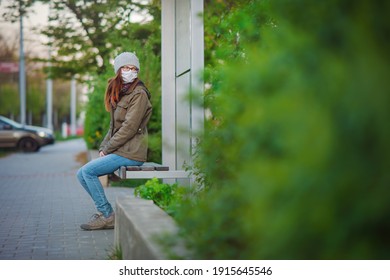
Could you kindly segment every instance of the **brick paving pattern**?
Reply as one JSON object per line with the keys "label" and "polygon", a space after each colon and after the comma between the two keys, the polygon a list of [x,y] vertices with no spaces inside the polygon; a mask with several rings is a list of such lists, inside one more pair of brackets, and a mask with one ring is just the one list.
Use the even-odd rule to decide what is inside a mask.
{"label": "brick paving pattern", "polygon": [[[79,225],[88,221],[92,214],[96,212],[93,202],[78,182],[76,173],[81,164],[76,159],[79,154],[87,151],[85,144],[81,139],[59,142],[54,145],[43,147],[38,153],[13,153],[0,159],[0,260],[27,260],[31,259],[42,260],[106,260],[113,251],[114,235],[114,230],[86,231],[81,230]],[[128,195],[132,193],[131,189],[116,187],[107,187],[105,191],[110,202],[115,206],[115,200],[118,195]]]}

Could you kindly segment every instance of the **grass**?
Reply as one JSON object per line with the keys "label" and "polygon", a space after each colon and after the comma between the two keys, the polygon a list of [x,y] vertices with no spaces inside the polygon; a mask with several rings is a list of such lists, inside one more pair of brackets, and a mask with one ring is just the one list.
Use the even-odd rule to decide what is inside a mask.
{"label": "grass", "polygon": [[17,152],[17,149],[13,148],[0,148],[0,158],[5,157],[13,153]]}
{"label": "grass", "polygon": [[112,252],[110,252],[108,256],[108,260],[123,260],[123,255],[122,248],[120,246],[116,246],[115,249],[112,250]]}
{"label": "grass", "polygon": [[55,138],[55,140],[58,141],[63,141],[72,140],[74,139],[83,138],[83,136],[77,135],[70,136],[64,137],[63,137],[61,132],[56,131],[54,132]]}

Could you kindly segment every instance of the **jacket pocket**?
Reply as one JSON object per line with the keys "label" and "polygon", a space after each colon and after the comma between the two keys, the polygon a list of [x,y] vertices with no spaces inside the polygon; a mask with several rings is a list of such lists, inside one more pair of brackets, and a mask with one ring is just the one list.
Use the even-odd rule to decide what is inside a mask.
{"label": "jacket pocket", "polygon": [[116,124],[115,123],[115,127],[118,122],[120,123],[124,121],[127,111],[128,106],[129,106],[127,102],[118,102],[117,106],[115,110],[114,116]]}

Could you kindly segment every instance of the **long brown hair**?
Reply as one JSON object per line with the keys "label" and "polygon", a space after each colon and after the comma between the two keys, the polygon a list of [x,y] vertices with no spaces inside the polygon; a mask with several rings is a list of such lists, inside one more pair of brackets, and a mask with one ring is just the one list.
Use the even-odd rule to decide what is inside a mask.
{"label": "long brown hair", "polygon": [[120,98],[120,91],[122,87],[122,80],[121,76],[120,71],[118,71],[115,77],[112,78],[108,80],[108,83],[105,94],[105,102],[104,100],[105,105],[105,109],[109,112],[111,111],[112,106],[114,106],[115,107]]}

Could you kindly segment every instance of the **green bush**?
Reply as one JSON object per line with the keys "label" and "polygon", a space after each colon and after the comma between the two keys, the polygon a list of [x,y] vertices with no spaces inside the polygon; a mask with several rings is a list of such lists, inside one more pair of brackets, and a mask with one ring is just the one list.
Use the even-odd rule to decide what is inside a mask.
{"label": "green bush", "polygon": [[0,114],[7,117],[13,116],[17,116],[18,115],[20,110],[19,101],[19,96],[17,84],[13,84],[5,82],[6,81],[1,81],[0,86]]}
{"label": "green bush", "polygon": [[105,110],[104,103],[104,96],[107,84],[108,79],[112,77],[112,71],[110,68],[106,73],[101,75],[97,75],[93,77],[90,86],[89,84],[90,92],[88,95],[88,102],[86,106],[86,116],[84,126],[84,139],[87,145],[88,149],[98,149],[101,143],[109,128],[110,120],[110,114]]}
{"label": "green bush", "polygon": [[[307,0],[276,0],[272,1],[250,1],[247,6],[230,13],[230,27],[242,26],[246,28],[240,34],[239,52],[242,59],[213,66],[206,71],[211,85],[206,102],[213,116],[208,119],[198,155],[198,166],[205,174],[206,189],[196,201],[183,203],[177,217],[181,230],[194,259],[389,259],[390,181],[390,127],[387,122],[390,118],[389,74],[390,70],[387,34],[390,26],[386,16],[389,4],[378,1],[325,1],[313,3]],[[269,21],[262,21],[265,12],[269,15]]]}
{"label": "green bush", "polygon": [[187,192],[187,188],[180,186],[177,184],[168,184],[162,183],[156,178],[147,181],[145,184],[135,188],[134,192],[135,196],[139,197],[144,199],[151,200],[168,214],[174,216],[177,208],[180,204],[184,197]]}

